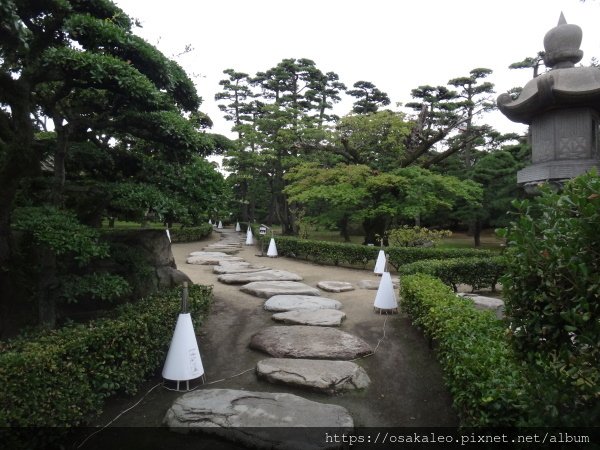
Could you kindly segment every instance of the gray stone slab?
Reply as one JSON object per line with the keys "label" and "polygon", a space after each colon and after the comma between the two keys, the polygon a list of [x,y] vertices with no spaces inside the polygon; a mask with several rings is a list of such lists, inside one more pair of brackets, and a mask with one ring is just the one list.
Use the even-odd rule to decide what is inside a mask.
{"label": "gray stone slab", "polygon": [[269,358],[258,362],[256,368],[258,376],[267,380],[272,383],[279,383],[306,388],[329,394],[333,394],[345,391],[368,388],[370,380],[364,369],[355,363],[347,361],[338,361],[303,359]]}
{"label": "gray stone slab", "polygon": [[186,264],[205,265],[215,265],[219,264],[223,261],[232,261],[239,262],[244,261],[243,258],[239,257],[232,256],[225,253],[219,252],[193,252],[186,260]]}
{"label": "gray stone slab", "polygon": [[308,295],[317,296],[321,293],[319,290],[303,283],[291,281],[258,281],[246,284],[240,288],[241,291],[263,298],[269,298],[278,295],[289,294]]}
{"label": "gray stone slab", "polygon": [[[376,290],[380,287],[379,286],[381,278],[377,279],[369,280],[362,280],[357,283],[357,286],[359,289]],[[397,279],[392,279],[393,288],[398,289],[399,285],[399,280]]]}
{"label": "gray stone slab", "polygon": [[239,265],[233,264],[217,265],[213,267],[213,272],[217,274],[223,274],[246,273],[259,272],[261,271],[270,270],[270,268],[264,266],[254,265],[247,263],[242,263]]}
{"label": "gray stone slab", "polygon": [[354,424],[353,420],[346,408],[336,405],[314,402],[292,394],[259,392],[225,389],[204,389],[184,394],[176,399],[168,410],[163,422],[172,431],[183,433],[196,432],[213,434],[237,443],[246,448],[277,449],[320,449],[339,448],[340,444],[328,442],[324,437],[326,433],[330,435],[348,433],[352,431]]}
{"label": "gray stone slab", "polygon": [[349,360],[372,353],[372,347],[363,340],[353,335],[334,328],[299,325],[295,326],[274,326],[264,329],[252,336],[250,344],[251,348],[262,351],[277,358],[299,358],[341,360]]}
{"label": "gray stone slab", "polygon": [[265,310],[276,312],[281,312],[298,310],[331,309],[341,309],[342,305],[339,301],[319,296],[305,295],[275,295],[267,300],[264,305]]}
{"label": "gray stone slab", "polygon": [[264,271],[241,273],[231,273],[218,276],[218,281],[227,284],[244,284],[259,281],[301,281],[303,278],[299,275],[291,272],[280,270],[274,270],[273,269]]}
{"label": "gray stone slab", "polygon": [[279,322],[296,325],[327,326],[340,326],[342,321],[346,318],[346,314],[336,309],[311,309],[309,310],[296,310],[277,313],[272,315],[272,319]]}
{"label": "gray stone slab", "polygon": [[317,285],[317,287],[323,290],[330,292],[343,292],[350,291],[355,289],[351,283],[342,281],[320,281]]}
{"label": "gray stone slab", "polygon": [[491,311],[499,318],[504,318],[504,303],[501,299],[474,294],[466,293],[459,293],[458,295],[473,302],[476,309],[483,310],[487,310]]}

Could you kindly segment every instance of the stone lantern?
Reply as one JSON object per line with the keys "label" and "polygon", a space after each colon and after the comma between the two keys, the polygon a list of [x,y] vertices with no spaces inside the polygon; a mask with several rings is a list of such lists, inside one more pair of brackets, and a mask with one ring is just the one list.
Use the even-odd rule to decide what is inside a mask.
{"label": "stone lantern", "polygon": [[574,67],[582,59],[583,53],[579,48],[582,38],[581,28],[573,24],[567,24],[562,12],[558,24],[547,33],[544,38],[545,55],[544,62],[550,70],[529,81],[516,100],[506,93],[499,96],[497,101],[500,111],[512,121],[530,125],[530,134],[532,149],[532,164],[518,172],[517,182],[529,190],[542,182],[548,182],[560,185],[566,180],[584,173],[594,167],[600,167],[599,135],[600,113],[600,69],[593,67]]}

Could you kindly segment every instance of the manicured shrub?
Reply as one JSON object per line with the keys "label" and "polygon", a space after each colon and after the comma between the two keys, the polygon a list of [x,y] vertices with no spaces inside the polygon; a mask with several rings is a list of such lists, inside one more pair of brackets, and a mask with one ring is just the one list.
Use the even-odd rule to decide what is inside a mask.
{"label": "manicured shrub", "polygon": [[[279,255],[311,260],[323,264],[360,266],[364,267],[371,261],[375,261],[379,251],[379,247],[321,241],[307,240],[291,237],[276,236],[276,242]],[[470,249],[445,249],[426,247],[385,247],[385,251],[389,256],[389,264],[397,269],[406,264],[425,259],[437,259],[471,257],[490,257],[496,254],[488,250]]]}
{"label": "manicured shrub", "polygon": [[[0,427],[66,427],[79,425],[100,412],[105,398],[118,392],[134,393],[139,383],[156,370],[164,360],[180,307],[180,288],[157,293],[134,304],[126,304],[114,311],[114,317],[96,320],[84,325],[73,325],[57,330],[23,336],[6,343],[0,343]],[[191,286],[189,290],[189,309],[195,321],[196,331],[207,312],[211,297],[211,288],[204,286]]]}
{"label": "manicured shrub", "polygon": [[540,195],[532,200],[514,202],[518,218],[505,230],[507,271],[501,281],[505,289],[506,311],[511,321],[511,336],[516,349],[544,374],[540,378],[553,379],[557,388],[553,390],[542,389],[540,393],[547,396],[548,412],[552,420],[579,425],[585,423],[598,425],[600,420],[600,178],[594,171],[576,178],[567,183],[562,191],[556,192],[547,187],[540,188]]}
{"label": "manicured shrub", "polygon": [[427,336],[435,341],[437,349],[437,357],[443,370],[445,381],[454,399],[454,404],[463,426],[509,427],[528,424],[530,407],[536,401],[526,392],[527,378],[510,345],[505,338],[505,326],[490,312],[476,310],[469,301],[458,297],[439,279],[423,274],[404,276],[401,280],[401,308],[411,316],[414,324],[422,329]]}
{"label": "manicured shrub", "polygon": [[435,246],[442,238],[451,236],[452,232],[448,230],[432,230],[424,227],[404,225],[404,226],[391,230],[387,233],[389,242],[391,246],[404,247],[415,247],[427,245]]}
{"label": "manicured shrub", "polygon": [[493,291],[499,278],[503,273],[505,269],[505,259],[499,256],[489,258],[473,257],[467,258],[463,257],[448,259],[428,259],[404,265],[399,268],[400,275],[409,275],[419,273],[429,274],[440,279],[446,284],[452,287],[456,293],[458,284],[466,284],[472,286],[473,290],[490,287]]}
{"label": "manicured shrub", "polygon": [[213,229],[212,224],[204,223],[200,225],[195,227],[185,227],[170,229],[171,240],[173,243],[184,242],[192,242],[200,240],[208,236],[212,233]]}

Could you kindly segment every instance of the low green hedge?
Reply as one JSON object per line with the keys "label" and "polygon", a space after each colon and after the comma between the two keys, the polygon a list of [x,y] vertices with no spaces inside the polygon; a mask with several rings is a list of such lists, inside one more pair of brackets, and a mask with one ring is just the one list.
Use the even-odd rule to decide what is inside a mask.
{"label": "low green hedge", "polygon": [[[128,304],[118,308],[114,318],[96,320],[84,325],[74,325],[34,335],[24,336],[0,345],[0,427],[67,427],[79,425],[100,413],[105,398],[118,392],[134,393],[139,383],[156,370],[164,361],[180,308],[181,288],[157,293],[134,304]],[[197,327],[207,313],[212,296],[212,287],[194,285],[189,288],[189,309]]]}
{"label": "low green hedge", "polygon": [[526,390],[527,379],[505,335],[505,326],[492,313],[476,310],[469,301],[459,298],[440,280],[425,274],[403,276],[401,284],[402,307],[411,317],[414,324],[422,329],[427,336],[437,343],[437,356],[444,373],[445,381],[452,395],[462,426],[512,427],[527,425],[530,408],[534,401]]}
{"label": "low green hedge", "polygon": [[452,287],[456,293],[458,284],[466,284],[472,286],[474,290],[489,287],[494,291],[499,278],[506,271],[506,264],[505,259],[499,256],[489,258],[475,257],[462,257],[450,259],[434,259],[419,261],[404,265],[399,268],[400,275],[410,275],[418,273],[422,273],[431,275],[440,279],[446,284]]}
{"label": "low green hedge", "polygon": [[174,243],[187,242],[191,242],[200,240],[210,235],[213,231],[213,225],[206,223],[195,227],[186,227],[170,229],[171,242]]}
{"label": "low green hedge", "polygon": [[[371,261],[375,261],[379,251],[378,247],[341,243],[300,239],[301,238],[277,236],[275,239],[279,255],[312,260],[321,264],[360,266],[364,267]],[[383,249],[389,256],[389,262],[396,270],[403,265],[426,259],[464,258],[469,257],[491,257],[496,254],[490,250],[468,249],[450,249],[430,247],[387,247]]]}

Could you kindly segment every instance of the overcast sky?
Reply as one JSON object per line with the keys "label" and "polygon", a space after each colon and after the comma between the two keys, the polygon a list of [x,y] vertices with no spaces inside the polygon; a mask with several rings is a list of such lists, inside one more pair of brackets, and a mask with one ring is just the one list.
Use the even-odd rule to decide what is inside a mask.
{"label": "overcast sky", "polygon": [[[129,16],[140,20],[143,26],[134,31],[168,56],[179,54],[190,43],[194,51],[175,58],[193,78],[203,100],[202,111],[210,115],[215,124],[213,131],[230,135],[231,124],[225,121],[214,99],[225,69],[230,68],[251,74],[269,69],[285,58],[310,58],[323,72],[334,71],[348,87],[358,80],[370,81],[390,96],[392,104],[411,101],[410,90],[422,84],[445,85],[450,78],[467,75],[472,68],[483,67],[493,69],[493,74],[487,79],[495,84],[496,95],[516,86],[522,86],[533,76],[530,70],[508,70],[509,65],[543,50],[543,38],[546,32],[557,24],[560,12],[564,12],[567,22],[579,25],[583,31],[583,63],[589,63],[592,56],[600,57],[600,0],[558,0],[301,0],[167,0],[115,0]],[[512,123],[498,113],[487,121],[501,131],[525,132],[525,126]],[[340,116],[351,110],[351,98],[335,109]]]}

